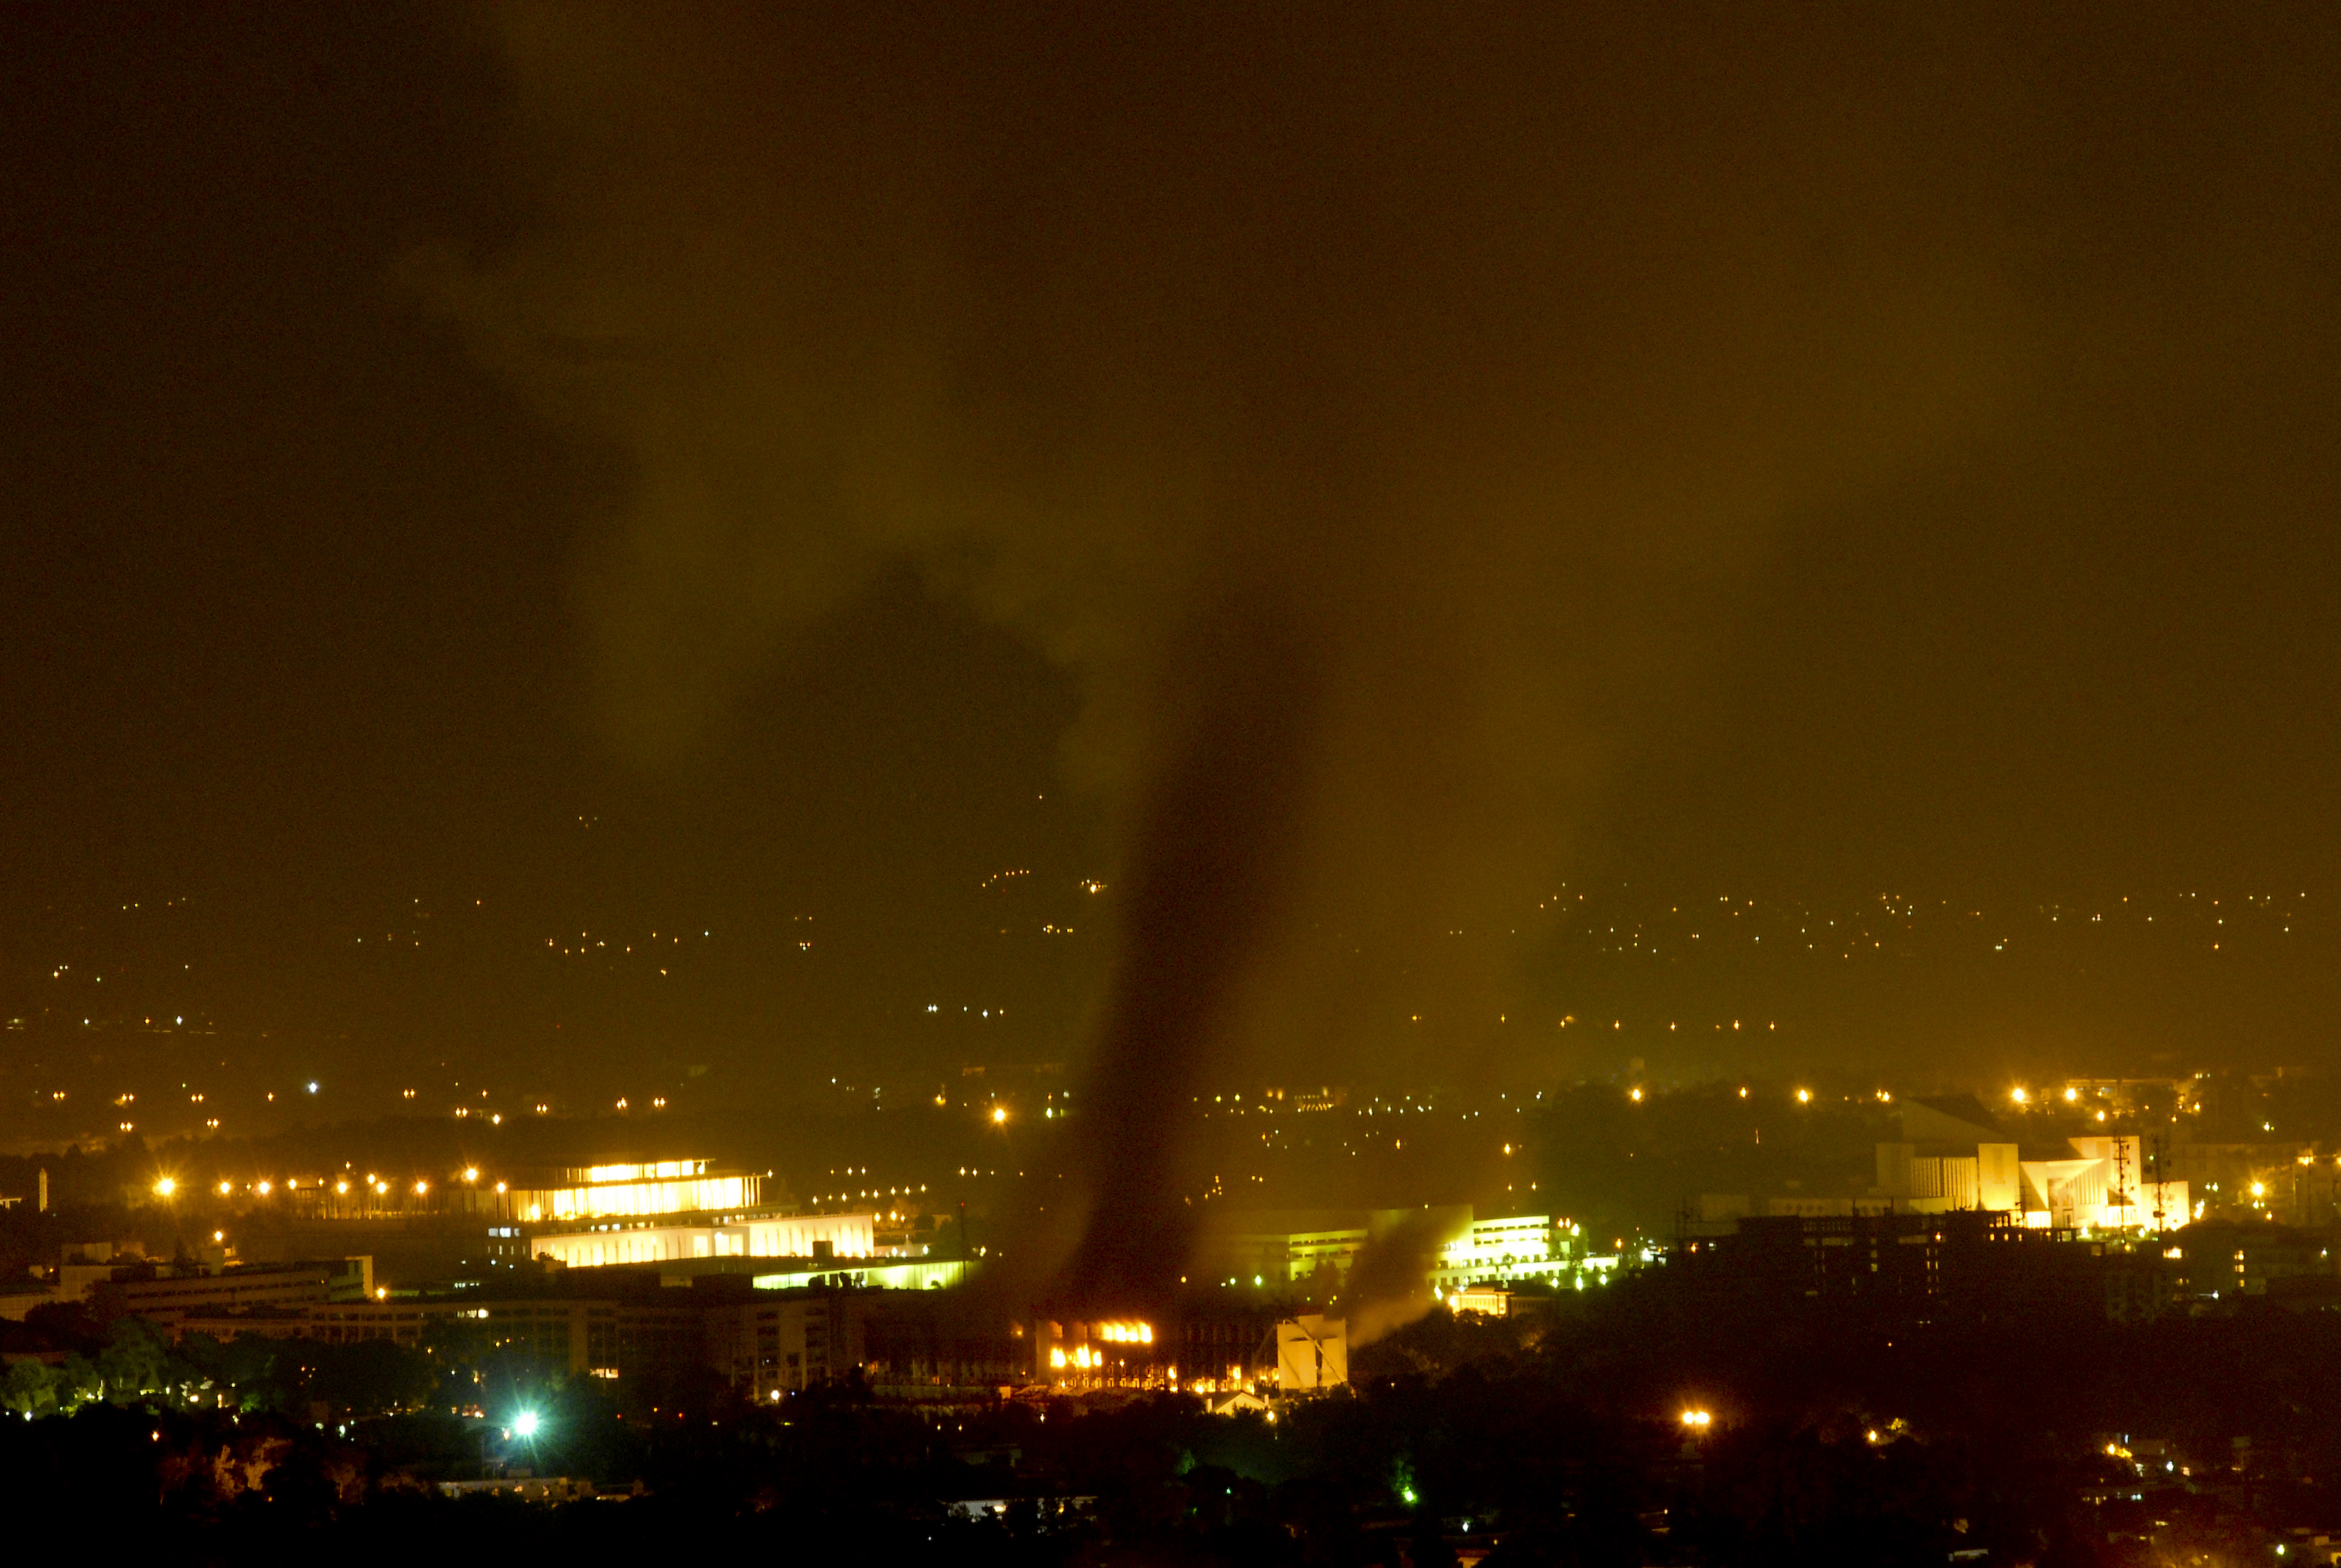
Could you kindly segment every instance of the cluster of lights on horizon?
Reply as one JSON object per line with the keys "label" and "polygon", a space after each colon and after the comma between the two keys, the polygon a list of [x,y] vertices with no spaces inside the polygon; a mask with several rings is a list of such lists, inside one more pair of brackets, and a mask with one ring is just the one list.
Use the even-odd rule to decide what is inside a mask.
{"label": "cluster of lights on horizon", "polygon": [[[177,1193],[182,1184],[177,1177],[164,1174],[153,1181],[150,1191],[157,1197],[170,1199]],[[360,1184],[378,1196],[389,1195],[395,1183],[372,1172],[366,1174]],[[245,1183],[242,1189],[263,1198],[272,1196],[280,1185],[275,1178],[261,1178]],[[223,1177],[213,1189],[217,1197],[233,1197],[239,1189],[237,1182]],[[426,1196],[433,1188],[428,1177],[413,1178],[410,1190],[414,1196]],[[460,1180],[466,1185],[478,1183],[481,1174],[477,1166],[467,1166],[459,1173]],[[334,1178],[331,1190],[337,1195],[346,1195],[352,1187],[349,1177]],[[297,1193],[304,1190],[299,1178],[285,1178],[281,1184],[286,1193]],[[327,1186],[324,1177],[312,1178],[309,1190],[323,1192]],[[493,1189],[499,1193],[506,1192],[508,1183],[499,1181]]]}

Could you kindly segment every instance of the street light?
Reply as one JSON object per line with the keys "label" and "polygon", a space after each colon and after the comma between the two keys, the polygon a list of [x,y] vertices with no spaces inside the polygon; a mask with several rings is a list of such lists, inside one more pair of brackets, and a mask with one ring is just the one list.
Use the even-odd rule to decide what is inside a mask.
{"label": "street light", "polygon": [[515,1435],[523,1439],[533,1439],[538,1432],[539,1419],[535,1412],[523,1410],[516,1413],[513,1419],[513,1429]]}

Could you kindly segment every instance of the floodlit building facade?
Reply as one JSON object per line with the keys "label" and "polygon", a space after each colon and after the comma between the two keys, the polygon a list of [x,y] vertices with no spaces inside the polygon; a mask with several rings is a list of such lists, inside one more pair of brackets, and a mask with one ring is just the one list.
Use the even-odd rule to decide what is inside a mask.
{"label": "floodlit building facade", "polygon": [[762,1257],[818,1259],[868,1258],[876,1254],[875,1214],[865,1213],[791,1215],[739,1215],[702,1223],[667,1223],[614,1221],[575,1230],[538,1233],[531,1243],[533,1254],[573,1268],[726,1257]]}
{"label": "floodlit building facade", "polygon": [[1898,1212],[1924,1213],[1982,1210],[2005,1213],[2019,1208],[2021,1201],[2019,1147],[1969,1095],[1947,1098],[1905,1100],[1900,1104],[1901,1140],[1876,1144],[1876,1196],[1890,1199]]}
{"label": "floodlit building facade", "polygon": [[1582,1262],[1581,1238],[1576,1223],[1546,1215],[1519,1215],[1471,1221],[1467,1230],[1440,1247],[1430,1276],[1434,1289],[1445,1296],[1473,1284],[1489,1286],[1537,1280],[1559,1285],[1573,1279]]}
{"label": "floodlit building facade", "polygon": [[[761,1177],[714,1171],[703,1159],[575,1168],[565,1172],[566,1184],[514,1190],[509,1196],[531,1257],[568,1268],[668,1264],[724,1267],[729,1260],[803,1260],[811,1272],[826,1273],[836,1262],[924,1256],[929,1247],[902,1229],[906,1217],[867,1209],[840,1213],[798,1213],[788,1205],[761,1205]],[[882,1241],[880,1226],[893,1227]]]}
{"label": "floodlit building facade", "polygon": [[1424,1289],[1441,1294],[1474,1283],[1571,1282],[1583,1265],[1581,1238],[1573,1222],[1542,1214],[1477,1218],[1468,1203],[1395,1209],[1235,1212],[1216,1217],[1204,1233],[1196,1265],[1205,1280],[1280,1292],[1297,1287],[1330,1294],[1344,1286],[1354,1265],[1371,1248],[1406,1254],[1420,1271]]}
{"label": "floodlit building facade", "polygon": [[2027,1161],[2022,1164],[2026,1223],[2037,1228],[2050,1226],[2107,1230],[2131,1229],[2168,1230],[2186,1225],[2191,1217],[2188,1183],[2162,1180],[2147,1167],[2140,1139],[2134,1135],[2077,1137],[2068,1140],[2071,1158]]}
{"label": "floodlit building facade", "polygon": [[[1900,1106],[1903,1138],[1876,1144],[1876,1181],[1869,1205],[1857,1204],[1848,1212],[1870,1212],[1871,1207],[1904,1213],[1929,1214],[1974,1211],[2017,1215],[2028,1228],[2076,1230],[2175,1229],[2191,1218],[2187,1182],[2164,1180],[2146,1161],[2140,1139],[2134,1135],[2081,1136],[2029,1159],[1971,1095],[1906,1100]],[[1770,1213],[1785,1213],[1776,1202]]]}
{"label": "floodlit building facade", "polygon": [[1278,1347],[1277,1386],[1280,1394],[1321,1393],[1344,1384],[1348,1380],[1346,1320],[1305,1314],[1280,1321],[1276,1328]]}
{"label": "floodlit building facade", "polygon": [[510,1216],[520,1222],[533,1223],[574,1220],[590,1221],[748,1210],[760,1205],[762,1178],[752,1174],[712,1173],[709,1161],[697,1159],[570,1168],[562,1183],[540,1187],[513,1189],[508,1195]]}
{"label": "floodlit building facade", "polygon": [[822,1260],[792,1260],[802,1266],[774,1271],[756,1270],[752,1277],[756,1290],[782,1291],[808,1288],[837,1288],[921,1291],[944,1288],[963,1283],[976,1266],[972,1261],[932,1258],[893,1258],[881,1257],[851,1260],[851,1267]]}

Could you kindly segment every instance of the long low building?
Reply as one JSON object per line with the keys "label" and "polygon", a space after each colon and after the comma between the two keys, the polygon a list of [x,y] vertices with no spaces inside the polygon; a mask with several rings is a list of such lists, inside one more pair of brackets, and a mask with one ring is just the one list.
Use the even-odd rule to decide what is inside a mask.
{"label": "long low building", "polygon": [[607,1379],[666,1378],[701,1367],[716,1373],[744,1396],[763,1402],[866,1371],[876,1383],[927,1393],[971,1379],[984,1385],[987,1399],[1001,1381],[1021,1381],[1031,1352],[1004,1323],[986,1332],[987,1315],[939,1291],[876,1288],[882,1281],[836,1274],[813,1284],[774,1289],[781,1277],[712,1276],[683,1290],[659,1283],[655,1277],[615,1270],[588,1285],[574,1278],[526,1293],[497,1294],[462,1290],[374,1301],[321,1302],[177,1313],[158,1324],[174,1338],[204,1333],[223,1342],[251,1336],[342,1343],[378,1341],[450,1352],[491,1350],[522,1357],[544,1373]]}
{"label": "long low building", "polygon": [[1424,1289],[1443,1293],[1477,1283],[1573,1283],[1587,1265],[1579,1228],[1572,1221],[1544,1213],[1479,1218],[1468,1203],[1371,1210],[1230,1211],[1210,1216],[1199,1244],[1196,1266],[1204,1278],[1231,1286],[1276,1291],[1341,1288],[1360,1258],[1377,1250],[1419,1276]]}
{"label": "long low building", "polygon": [[119,1265],[109,1278],[90,1285],[87,1301],[102,1322],[125,1315],[142,1317],[174,1332],[184,1319],[258,1309],[304,1309],[314,1303],[367,1301],[374,1292],[372,1257],[358,1257],[256,1265],[234,1265],[217,1270],[177,1270],[134,1264]]}
{"label": "long low building", "polygon": [[474,1342],[478,1346],[517,1353],[548,1373],[605,1378],[672,1371],[701,1363],[708,1303],[689,1292],[663,1292],[654,1288],[605,1296],[568,1294],[483,1297],[474,1293],[185,1314],[158,1324],[176,1338],[201,1333],[225,1342],[247,1336],[338,1343],[385,1341],[406,1346]]}
{"label": "long low building", "polygon": [[729,1257],[763,1257],[824,1260],[876,1256],[875,1213],[863,1212],[829,1214],[742,1215],[711,1219],[702,1223],[633,1223],[616,1221],[574,1230],[537,1234],[529,1242],[532,1254],[572,1268]]}
{"label": "long low building", "polygon": [[568,1168],[560,1183],[538,1187],[515,1186],[508,1195],[511,1218],[527,1223],[597,1220],[752,1209],[762,1202],[762,1179],[753,1174],[719,1172],[705,1159]]}
{"label": "long low building", "polygon": [[903,1259],[878,1258],[847,1268],[804,1259],[790,1260],[799,1266],[772,1273],[757,1270],[752,1276],[755,1289],[765,1291],[785,1291],[818,1287],[920,1290],[947,1288],[965,1282],[974,1265],[968,1261],[928,1258]]}

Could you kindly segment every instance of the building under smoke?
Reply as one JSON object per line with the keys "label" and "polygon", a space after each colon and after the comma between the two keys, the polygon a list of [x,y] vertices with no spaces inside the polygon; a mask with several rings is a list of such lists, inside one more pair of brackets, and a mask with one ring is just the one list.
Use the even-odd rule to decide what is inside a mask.
{"label": "building under smoke", "polygon": [[1344,1296],[1378,1273],[1389,1276],[1384,1287],[1419,1294],[1428,1303],[1467,1285],[1530,1283],[1566,1287],[1576,1284],[1593,1263],[1576,1222],[1545,1213],[1477,1217],[1470,1203],[1402,1208],[1227,1211],[1211,1214],[1201,1228],[1190,1277],[1200,1284],[1300,1295],[1323,1302]]}

